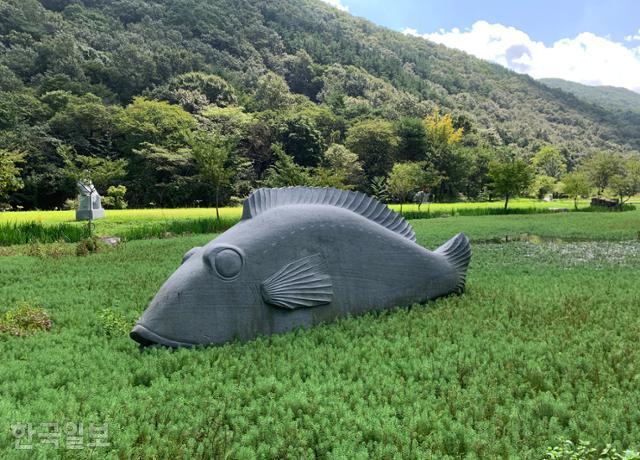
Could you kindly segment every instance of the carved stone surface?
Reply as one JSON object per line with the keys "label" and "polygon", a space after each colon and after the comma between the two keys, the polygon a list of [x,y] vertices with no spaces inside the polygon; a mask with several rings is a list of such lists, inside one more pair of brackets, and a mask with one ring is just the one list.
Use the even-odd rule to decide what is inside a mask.
{"label": "carved stone surface", "polygon": [[242,221],[204,246],[191,249],[184,257],[182,264],[163,285],[130,334],[132,338],[144,346],[158,344],[175,347],[202,344],[220,344],[237,339],[241,340],[288,331],[298,327],[308,327],[344,316],[414,304],[463,290],[471,252],[468,239],[462,232],[433,252],[417,244],[412,227],[401,216],[375,200],[361,193],[324,188],[259,189],[245,201]]}
{"label": "carved stone surface", "polygon": [[76,221],[88,220],[92,220],[104,217],[105,212],[101,204],[101,198],[94,186],[91,182],[85,183],[80,180],[77,184],[79,194],[78,198],[79,202],[79,207],[76,211]]}

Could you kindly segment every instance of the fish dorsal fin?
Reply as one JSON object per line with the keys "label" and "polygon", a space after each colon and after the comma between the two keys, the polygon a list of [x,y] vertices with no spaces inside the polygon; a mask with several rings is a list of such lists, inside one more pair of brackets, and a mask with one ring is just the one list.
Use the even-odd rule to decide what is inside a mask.
{"label": "fish dorsal fin", "polygon": [[375,199],[360,192],[349,191],[332,188],[310,187],[288,187],[284,188],[262,188],[255,191],[244,201],[242,220],[247,220],[257,216],[271,209],[283,206],[304,204],[313,205],[329,205],[349,210],[366,218],[412,241],[416,240],[415,233],[410,224],[400,215]]}

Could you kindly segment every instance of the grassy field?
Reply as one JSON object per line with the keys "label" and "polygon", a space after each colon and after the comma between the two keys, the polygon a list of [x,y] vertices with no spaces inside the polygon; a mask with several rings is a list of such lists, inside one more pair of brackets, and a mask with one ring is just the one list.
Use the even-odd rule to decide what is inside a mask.
{"label": "grassy field", "polygon": [[[177,219],[196,218],[205,218],[215,216],[215,208],[178,208],[176,209],[142,209],[106,210],[106,220],[124,224],[134,221],[141,221],[148,222]],[[20,211],[0,212],[0,223],[9,222],[27,222],[32,221],[55,224],[54,223],[75,222],[75,211],[71,210],[63,211]],[[502,201],[484,202],[434,203],[430,205],[422,205],[421,209],[425,210],[428,206],[433,211],[449,211],[453,209],[482,208],[500,208],[504,205]],[[573,208],[573,200],[556,200],[552,202],[524,198],[511,200],[509,206],[513,208]],[[220,208],[221,217],[239,218],[243,212],[241,207]],[[417,211],[418,207],[416,204],[405,204],[402,211]],[[588,206],[588,200],[581,200],[578,205],[583,207]],[[400,205],[394,205],[389,206],[396,210],[400,210]]]}
{"label": "grassy field", "polygon": [[[420,243],[432,248],[462,229],[472,237],[474,251],[466,294],[379,315],[351,318],[313,329],[214,348],[172,351],[157,348],[141,353],[125,333],[187,250],[208,241],[212,235],[129,242],[115,249],[87,257],[64,256],[59,258],[15,256],[0,258],[0,310],[22,302],[41,306],[51,314],[52,331],[25,338],[0,336],[0,450],[2,458],[206,458],[227,456],[233,458],[543,458],[547,447],[561,444],[560,438],[587,440],[599,447],[611,442],[620,450],[640,447],[640,328],[638,274],[640,267],[640,211],[623,213],[458,217],[413,221]],[[19,423],[32,423],[37,433],[46,422],[107,425],[109,447],[95,447],[71,452],[64,443],[58,448],[43,446],[34,435],[34,451],[17,451],[10,426]],[[523,233],[536,234],[528,242],[480,243]]]}
{"label": "grassy field", "polygon": [[[220,221],[214,220],[215,210],[208,208],[172,209],[108,210],[105,218],[94,221],[91,231],[83,222],[74,222],[74,211],[50,211],[10,212],[0,213],[0,246],[6,246],[36,242],[49,243],[62,241],[75,242],[87,237],[92,233],[101,237],[117,236],[129,240],[151,238],[162,238],[167,236],[209,233],[223,231],[237,222],[242,214],[241,208],[222,208]],[[505,213],[498,202],[463,202],[455,203],[425,205],[419,210],[416,204],[403,205],[402,209],[406,218],[428,218],[463,215],[474,216]],[[573,209],[568,201],[547,202],[527,199],[520,199],[513,202],[508,214],[526,214],[547,212],[552,207]],[[389,205],[398,212],[400,205]],[[587,203],[581,203],[583,209],[587,209]]]}

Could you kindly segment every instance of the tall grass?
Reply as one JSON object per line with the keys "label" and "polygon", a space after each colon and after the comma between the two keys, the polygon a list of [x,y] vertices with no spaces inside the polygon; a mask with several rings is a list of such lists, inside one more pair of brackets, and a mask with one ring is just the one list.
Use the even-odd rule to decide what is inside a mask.
{"label": "tall grass", "polygon": [[34,242],[47,243],[60,242],[76,242],[81,240],[90,236],[90,230],[87,225],[76,225],[63,223],[51,225],[44,225],[39,222],[10,222],[8,223],[0,223],[0,246],[5,246],[21,244],[26,244]]}
{"label": "tall grass", "polygon": [[135,227],[129,228],[117,234],[127,240],[136,240],[154,238],[164,238],[178,235],[215,233],[223,231],[229,228],[238,222],[239,218],[228,217],[224,217],[219,220],[208,218],[176,220],[162,222],[146,223]]}
{"label": "tall grass", "polygon": [[475,216],[498,215],[523,214],[536,214],[553,212],[546,208],[531,207],[523,208],[489,208],[485,207],[469,208],[460,208],[452,207],[448,209],[439,208],[432,211],[429,207],[425,210],[411,210],[402,212],[403,217],[410,219],[424,219],[444,217],[455,216]]}

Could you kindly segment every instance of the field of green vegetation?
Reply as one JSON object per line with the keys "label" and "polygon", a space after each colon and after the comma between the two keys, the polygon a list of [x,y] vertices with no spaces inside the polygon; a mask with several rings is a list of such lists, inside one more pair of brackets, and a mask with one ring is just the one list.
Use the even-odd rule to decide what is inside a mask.
{"label": "field of green vegetation", "polygon": [[[218,347],[173,351],[155,348],[141,353],[126,333],[166,277],[177,267],[185,251],[211,239],[214,235],[135,241],[87,257],[7,256],[0,258],[0,312],[24,303],[43,308],[51,317],[51,330],[23,338],[0,334],[0,450],[2,458],[104,458],[462,458],[544,458],[549,447],[586,441],[599,450],[610,442],[619,452],[640,447],[640,370],[638,295],[640,210],[621,213],[583,213],[456,217],[413,220],[419,243],[432,248],[462,229],[471,237],[474,251],[465,294],[378,315],[350,318],[309,330]],[[88,447],[72,452],[64,442],[58,447],[44,446],[34,434],[32,451],[17,451],[11,425],[32,423],[37,433],[46,422],[108,425],[108,447]]]}
{"label": "field of green vegetation", "polygon": [[[100,237],[117,236],[130,240],[189,234],[209,233],[224,230],[238,221],[242,213],[242,207],[220,208],[220,221],[214,223],[215,208],[149,209],[106,210],[106,218],[94,221],[93,233]],[[0,212],[0,246],[38,242],[76,242],[90,235],[84,222],[75,222],[75,211],[29,211],[27,212]],[[458,202],[425,204],[419,210],[417,204],[406,204],[402,206],[402,213],[409,218],[425,218],[458,215],[475,215],[498,214],[503,212],[501,202]],[[573,202],[569,200],[556,200],[551,202],[529,199],[512,200],[508,213],[535,213],[548,211],[552,208],[565,208],[573,211]],[[579,204],[582,210],[588,208],[588,201],[583,201]],[[400,211],[400,205],[390,205],[395,211]]]}
{"label": "field of green vegetation", "polygon": [[[97,225],[113,223],[121,224],[180,219],[188,219],[205,218],[215,216],[215,208],[179,208],[175,209],[142,209],[106,210],[107,220],[96,220]],[[20,211],[0,212],[0,223],[13,222],[40,222],[50,224],[75,222],[75,211],[71,210],[64,211]],[[421,206],[422,211],[428,208],[434,211],[449,211],[453,209],[486,208],[500,208],[504,205],[502,201],[487,201],[479,202],[435,203]],[[573,208],[573,200],[556,200],[548,202],[534,199],[521,198],[510,201],[510,208]],[[239,218],[242,213],[242,207],[226,207],[220,209],[221,218],[227,217],[232,218]],[[417,211],[419,206],[415,204],[403,204],[403,211]],[[588,200],[581,200],[578,205],[582,207],[588,206]],[[392,209],[399,211],[401,205],[390,205]]]}

